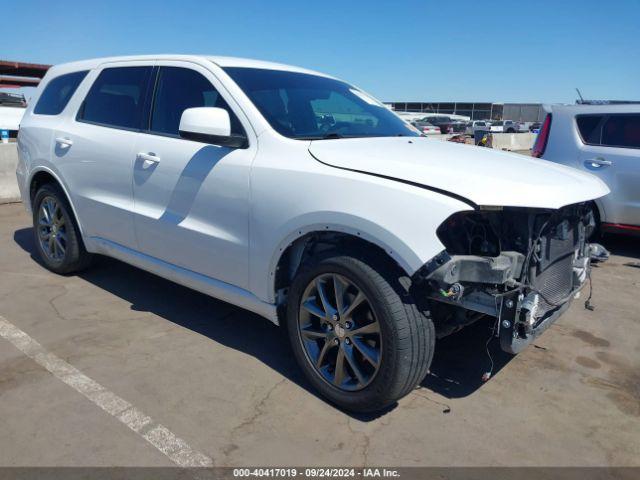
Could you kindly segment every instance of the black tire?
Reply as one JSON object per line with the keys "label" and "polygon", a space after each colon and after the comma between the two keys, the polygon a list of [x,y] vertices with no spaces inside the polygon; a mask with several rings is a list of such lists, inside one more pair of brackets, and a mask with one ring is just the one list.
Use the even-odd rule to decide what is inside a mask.
{"label": "black tire", "polygon": [[[43,264],[50,270],[59,274],[67,274],[79,271],[88,267],[91,263],[93,256],[85,249],[77,223],[65,195],[56,184],[45,184],[39,188],[35,195],[32,203],[34,234],[36,249]],[[59,206],[59,215],[64,221],[64,225],[60,227],[64,234],[64,253],[58,258],[53,258],[46,252],[39,234],[41,208],[44,201],[52,198]]]}
{"label": "black tire", "polygon": [[[328,400],[344,410],[361,413],[374,412],[388,407],[414,389],[426,376],[433,357],[435,338],[434,326],[427,313],[420,312],[406,287],[401,284],[398,270],[376,256],[363,261],[354,255],[336,253],[313,259],[302,267],[294,279],[289,294],[287,307],[286,328],[296,360],[312,385]],[[366,387],[355,391],[345,391],[328,382],[316,369],[307,355],[299,331],[300,306],[304,292],[317,277],[324,274],[336,274],[353,281],[366,296],[369,304],[380,326],[382,350],[377,373]]]}

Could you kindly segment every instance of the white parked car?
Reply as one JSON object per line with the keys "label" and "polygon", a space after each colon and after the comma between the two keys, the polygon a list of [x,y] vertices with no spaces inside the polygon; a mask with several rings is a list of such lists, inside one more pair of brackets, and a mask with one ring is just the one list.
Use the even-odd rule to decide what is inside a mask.
{"label": "white parked car", "polygon": [[416,127],[419,131],[425,135],[438,135],[442,133],[440,127],[432,125],[428,122],[420,121],[416,121],[411,124]]}
{"label": "white parked car", "polygon": [[465,134],[469,135],[474,136],[476,130],[481,130],[488,131],[491,124],[488,122],[481,120],[475,120],[467,123],[465,130]]}
{"label": "white parked car", "polygon": [[292,345],[293,355],[312,384],[333,403],[353,411],[373,411],[391,404],[420,384],[428,371],[436,339],[486,315],[493,316],[502,348],[517,353],[560,315],[583,284],[589,272],[589,246],[585,240],[593,225],[586,203],[609,192],[604,183],[587,173],[535,159],[424,138],[370,95],[342,81],[305,69],[251,60],[197,56],[144,56],[92,60],[56,66],[48,71],[24,117],[18,139],[19,161],[17,175],[24,203],[32,211],[36,248],[46,267],[63,275],[89,266],[93,254],[108,255],[256,313],[284,327]]}
{"label": "white parked car", "polygon": [[491,123],[490,127],[490,131],[494,133],[517,133],[519,129],[517,123],[511,120],[506,120],[502,121],[496,121]]}
{"label": "white parked car", "polygon": [[598,176],[611,190],[610,194],[594,201],[593,206],[596,219],[603,231],[640,234],[640,104],[598,105],[582,104],[569,106],[556,105],[552,106],[543,123],[532,151],[532,155],[582,170]]}

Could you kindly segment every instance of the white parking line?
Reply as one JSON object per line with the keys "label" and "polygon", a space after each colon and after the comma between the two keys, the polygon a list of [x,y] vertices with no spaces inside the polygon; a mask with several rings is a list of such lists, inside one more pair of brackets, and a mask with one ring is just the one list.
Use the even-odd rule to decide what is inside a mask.
{"label": "white parking line", "polygon": [[63,382],[87,398],[103,410],[117,419],[152,445],[180,467],[206,467],[213,466],[214,462],[211,458],[194,449],[164,426],[158,423],[128,402],[102,386],[65,361],[44,349],[38,342],[0,315],[0,336],[10,342],[17,348]]}

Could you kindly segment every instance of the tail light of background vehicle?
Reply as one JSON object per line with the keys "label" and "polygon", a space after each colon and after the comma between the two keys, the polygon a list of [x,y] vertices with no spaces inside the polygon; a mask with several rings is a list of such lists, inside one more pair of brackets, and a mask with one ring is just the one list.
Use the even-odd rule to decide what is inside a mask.
{"label": "tail light of background vehicle", "polygon": [[531,155],[537,158],[541,158],[545,151],[547,144],[551,126],[552,114],[547,114],[541,127],[533,147]]}

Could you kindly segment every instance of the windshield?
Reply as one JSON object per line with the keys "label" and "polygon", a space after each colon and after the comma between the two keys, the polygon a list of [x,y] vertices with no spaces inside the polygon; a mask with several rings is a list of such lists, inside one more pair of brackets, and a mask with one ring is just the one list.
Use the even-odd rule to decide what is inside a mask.
{"label": "windshield", "polygon": [[294,72],[253,68],[229,67],[224,69],[246,94],[273,128],[281,134],[294,139],[312,139],[395,136],[420,136],[412,127],[387,109],[384,105],[352,86],[337,80],[310,74]]}

